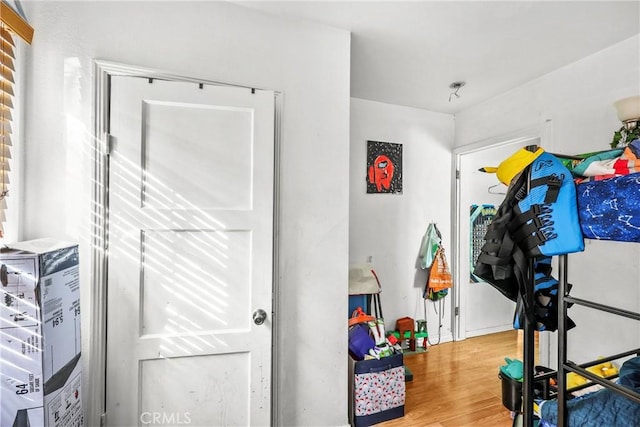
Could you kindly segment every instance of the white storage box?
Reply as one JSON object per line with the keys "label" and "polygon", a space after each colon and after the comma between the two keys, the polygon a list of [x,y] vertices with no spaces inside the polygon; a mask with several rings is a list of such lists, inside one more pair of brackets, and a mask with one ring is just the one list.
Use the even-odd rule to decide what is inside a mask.
{"label": "white storage box", "polygon": [[80,337],[79,258],[77,245],[61,242],[51,239],[40,239],[18,243],[3,249],[0,255],[0,426],[55,426],[74,427],[83,425],[81,383],[81,342]]}

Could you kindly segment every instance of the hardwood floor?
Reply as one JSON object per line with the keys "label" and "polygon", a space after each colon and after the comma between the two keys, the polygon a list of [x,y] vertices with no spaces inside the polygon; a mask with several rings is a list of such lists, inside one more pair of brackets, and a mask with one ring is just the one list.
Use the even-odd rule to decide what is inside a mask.
{"label": "hardwood floor", "polygon": [[513,330],[479,337],[469,338],[464,341],[445,343],[430,347],[428,352],[405,355],[404,362],[414,375],[413,381],[406,383],[405,417],[377,424],[384,427],[418,427],[487,426],[510,427],[512,423],[510,411],[502,405],[502,388],[501,381],[498,377],[499,367],[505,364],[504,357],[522,360],[521,332]]}

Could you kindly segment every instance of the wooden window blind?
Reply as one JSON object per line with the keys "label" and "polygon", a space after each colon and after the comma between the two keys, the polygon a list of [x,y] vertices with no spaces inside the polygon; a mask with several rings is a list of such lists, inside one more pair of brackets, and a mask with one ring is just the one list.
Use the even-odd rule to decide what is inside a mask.
{"label": "wooden window blind", "polygon": [[6,4],[0,1],[0,237],[3,237],[7,205],[6,200],[9,190],[9,177],[12,140],[12,111],[14,107],[13,101],[15,96],[14,89],[15,80],[14,76],[15,70],[16,46],[14,35],[31,44],[34,30],[27,24],[25,20]]}

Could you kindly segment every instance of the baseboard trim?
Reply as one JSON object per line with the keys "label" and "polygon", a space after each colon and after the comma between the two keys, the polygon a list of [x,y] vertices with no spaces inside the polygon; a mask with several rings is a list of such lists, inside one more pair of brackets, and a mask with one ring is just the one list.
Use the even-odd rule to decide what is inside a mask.
{"label": "baseboard trim", "polygon": [[[453,335],[450,331],[450,333],[443,335],[440,336],[439,344],[440,344],[453,341]],[[438,338],[437,334],[434,334],[429,336],[429,346],[436,345],[438,345],[435,343],[438,343]]]}
{"label": "baseboard trim", "polygon": [[467,331],[466,336],[468,338],[490,334],[507,331],[513,330],[513,326],[510,324],[487,328],[479,329],[477,330]]}

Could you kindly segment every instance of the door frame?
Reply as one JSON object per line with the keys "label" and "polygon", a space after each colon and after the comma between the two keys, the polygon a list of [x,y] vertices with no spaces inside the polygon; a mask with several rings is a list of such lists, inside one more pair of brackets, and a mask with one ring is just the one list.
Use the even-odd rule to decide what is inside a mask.
{"label": "door frame", "polygon": [[[548,151],[553,151],[553,134],[552,121],[548,119],[542,123],[524,128],[511,132],[482,140],[463,146],[454,149],[452,159],[452,176],[454,192],[452,199],[452,210],[453,264],[454,286],[452,290],[453,302],[455,308],[452,312],[452,330],[454,342],[466,339],[466,319],[464,311],[465,296],[460,286],[461,280],[465,280],[461,276],[461,262],[468,262],[466,256],[461,255],[460,238],[460,229],[463,216],[463,208],[460,204],[461,191],[460,166],[462,156],[485,150],[523,142],[534,139],[539,139],[541,147]],[[549,361],[550,342],[547,334],[539,334],[539,358],[541,364],[547,366]],[[468,216],[468,211],[464,211]]]}
{"label": "door frame", "polygon": [[[110,98],[110,76],[125,76],[221,86],[226,86],[256,89],[260,88],[183,76],[160,70],[95,59],[93,63],[93,108],[92,169],[91,276],[89,291],[90,306],[88,312],[90,317],[88,366],[89,370],[85,382],[91,385],[85,394],[87,407],[85,418],[87,425],[104,425],[104,415],[106,408],[106,347],[108,263],[108,242],[109,220],[108,216],[109,160],[110,147],[109,130]],[[278,425],[278,394],[279,386],[277,373],[279,340],[278,292],[279,282],[279,250],[278,241],[280,222],[280,177],[283,98],[281,91],[274,91],[274,184],[273,233],[272,326],[271,407],[271,425]]]}

